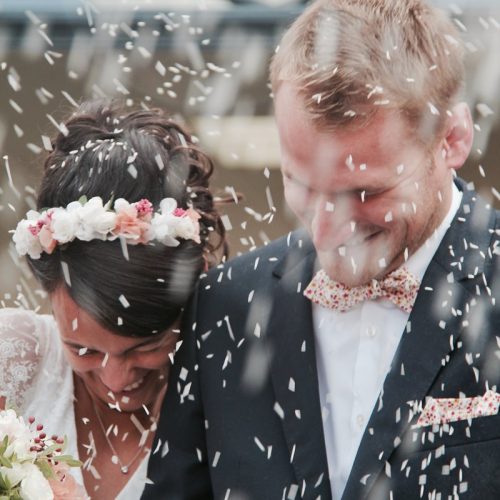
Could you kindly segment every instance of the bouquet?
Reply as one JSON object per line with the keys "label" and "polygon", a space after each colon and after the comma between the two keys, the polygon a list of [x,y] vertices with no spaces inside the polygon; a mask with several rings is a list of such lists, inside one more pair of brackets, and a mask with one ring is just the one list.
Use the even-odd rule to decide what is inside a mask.
{"label": "bouquet", "polygon": [[30,417],[27,422],[12,409],[0,410],[0,500],[47,500],[68,498],[75,499],[85,498],[83,491],[69,473],[69,467],[81,466],[80,462],[63,453],[65,446],[65,439],[57,436],[48,437],[43,431],[43,425],[39,424],[35,426],[35,419]]}

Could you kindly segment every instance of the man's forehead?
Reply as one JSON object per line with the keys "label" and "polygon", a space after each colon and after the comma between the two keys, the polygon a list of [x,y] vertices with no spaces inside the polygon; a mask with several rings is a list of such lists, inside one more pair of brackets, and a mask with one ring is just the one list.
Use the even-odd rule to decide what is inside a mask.
{"label": "man's forehead", "polygon": [[408,142],[413,142],[413,132],[408,122],[397,109],[388,108],[379,106],[369,119],[353,123],[349,126],[332,124],[316,122],[304,109],[303,100],[297,88],[291,82],[283,82],[275,96],[275,109],[278,128],[282,137],[293,135],[294,131],[307,128],[315,139],[333,143],[346,144],[350,150],[348,154],[355,155],[356,151],[365,143],[369,142],[376,145],[385,143],[384,139],[389,142],[393,139]]}

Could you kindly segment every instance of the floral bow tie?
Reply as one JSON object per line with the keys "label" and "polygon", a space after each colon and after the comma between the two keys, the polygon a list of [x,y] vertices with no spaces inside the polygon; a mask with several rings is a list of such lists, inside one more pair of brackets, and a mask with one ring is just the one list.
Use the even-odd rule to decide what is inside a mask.
{"label": "floral bow tie", "polygon": [[366,300],[371,300],[380,297],[388,299],[405,312],[410,313],[416,298],[420,284],[419,280],[409,271],[405,268],[400,268],[390,273],[381,280],[372,280],[369,284],[353,287],[349,287],[341,283],[333,281],[322,269],[317,273],[304,291],[304,295],[313,302],[327,308],[343,312],[347,311],[357,304]]}

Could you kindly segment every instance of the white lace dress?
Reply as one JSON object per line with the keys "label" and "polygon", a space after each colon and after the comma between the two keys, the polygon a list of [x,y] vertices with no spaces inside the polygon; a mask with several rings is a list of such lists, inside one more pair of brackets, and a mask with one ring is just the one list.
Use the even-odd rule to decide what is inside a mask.
{"label": "white lace dress", "polygon": [[[8,402],[16,407],[24,417],[34,416],[37,422],[44,424],[44,430],[48,435],[57,434],[68,438],[67,453],[78,458],[77,439],[73,402],[74,394],[72,371],[64,356],[56,323],[51,315],[39,315],[29,310],[0,308],[0,396],[6,397]],[[117,497],[116,500],[135,500],[140,498],[145,483],[147,471],[147,457],[146,457]],[[83,485],[83,480],[80,468],[73,468],[71,471],[79,483]],[[87,437],[83,437],[86,443],[90,442]]]}

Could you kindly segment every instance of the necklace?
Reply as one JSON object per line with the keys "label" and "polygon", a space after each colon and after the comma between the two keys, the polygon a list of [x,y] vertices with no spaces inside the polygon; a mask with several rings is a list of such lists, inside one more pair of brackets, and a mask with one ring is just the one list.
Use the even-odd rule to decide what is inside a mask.
{"label": "necklace", "polygon": [[101,416],[97,408],[95,401],[91,397],[93,407],[102,432],[109,447],[116,459],[120,467],[120,471],[124,474],[128,474],[130,467],[134,463],[144,450],[147,442],[147,439],[138,449],[138,450],[127,464],[124,464],[120,458],[107,433]]}

